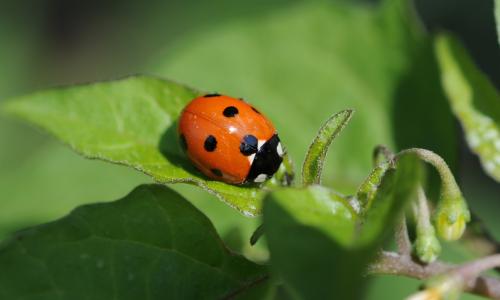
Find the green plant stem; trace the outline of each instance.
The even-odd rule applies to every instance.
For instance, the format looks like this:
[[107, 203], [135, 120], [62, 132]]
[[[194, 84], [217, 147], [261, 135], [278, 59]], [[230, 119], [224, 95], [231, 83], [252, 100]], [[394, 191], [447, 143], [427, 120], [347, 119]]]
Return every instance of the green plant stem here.
[[422, 228], [427, 228], [432, 227], [432, 225], [430, 221], [430, 214], [427, 201], [424, 190], [420, 185], [417, 190], [417, 203], [413, 203], [413, 208], [414, 214], [417, 220], [417, 221]]
[[449, 196], [461, 196], [460, 190], [455, 180], [453, 175], [444, 159], [435, 153], [431, 151], [425, 149], [417, 148], [412, 148], [401, 151], [397, 154], [396, 158], [400, 157], [406, 154], [414, 154], [418, 156], [422, 160], [430, 164], [437, 170], [441, 180], [442, 186], [448, 187], [442, 192], [454, 193]]
[[424, 161], [432, 165], [437, 171], [441, 179], [441, 190], [439, 200], [434, 215], [434, 222], [439, 236], [444, 239], [449, 241], [458, 240], [463, 234], [466, 227], [466, 223], [470, 221], [470, 213], [466, 203], [452, 173], [444, 160], [438, 155], [431, 151], [417, 148], [413, 148], [402, 151], [396, 155], [396, 160], [408, 154], [415, 155]]

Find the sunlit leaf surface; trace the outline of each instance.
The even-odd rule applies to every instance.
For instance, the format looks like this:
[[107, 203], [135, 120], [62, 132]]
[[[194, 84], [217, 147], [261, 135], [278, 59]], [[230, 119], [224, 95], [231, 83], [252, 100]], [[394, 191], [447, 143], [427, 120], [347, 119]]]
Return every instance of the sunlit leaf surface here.
[[162, 183], [184, 182], [197, 185], [214, 194], [231, 206], [248, 215], [259, 214], [262, 191], [256, 187], [237, 186], [207, 179], [194, 168], [181, 151], [178, 141], [176, 120], [185, 104], [200, 93], [176, 83], [151, 77], [138, 76], [126, 78], [121, 80], [49, 90], [40, 92], [9, 101], [5, 107], [7, 111], [28, 120], [52, 133], [75, 150], [89, 158], [94, 158], [130, 166], [153, 177], [155, 181]]

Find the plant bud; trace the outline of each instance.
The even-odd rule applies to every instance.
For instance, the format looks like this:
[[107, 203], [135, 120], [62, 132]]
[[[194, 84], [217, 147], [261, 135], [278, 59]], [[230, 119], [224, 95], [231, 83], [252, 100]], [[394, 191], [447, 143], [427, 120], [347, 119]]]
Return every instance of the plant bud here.
[[434, 262], [437, 258], [441, 252], [441, 247], [439, 242], [435, 234], [435, 229], [431, 226], [424, 229], [417, 227], [417, 237], [415, 241], [415, 252], [420, 261], [428, 264]]
[[470, 221], [470, 213], [463, 197], [460, 195], [456, 197], [445, 199], [440, 199], [435, 216], [435, 225], [439, 236], [445, 240], [451, 241], [459, 239], [463, 234], [466, 227], [466, 223]]

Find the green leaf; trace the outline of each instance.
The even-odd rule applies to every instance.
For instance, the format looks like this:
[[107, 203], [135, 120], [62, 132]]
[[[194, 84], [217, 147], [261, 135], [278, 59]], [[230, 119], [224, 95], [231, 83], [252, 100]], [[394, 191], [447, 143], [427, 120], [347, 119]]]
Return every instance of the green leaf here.
[[197, 171], [182, 153], [178, 144], [176, 120], [185, 104], [200, 93], [176, 83], [151, 77], [139, 76], [115, 81], [49, 90], [18, 98], [6, 103], [6, 110], [47, 130], [79, 153], [89, 158], [95, 158], [132, 167], [150, 176], [156, 181], [162, 183], [172, 183], [181, 182], [193, 184], [201, 187], [246, 215], [252, 216], [259, 214], [263, 192], [259, 188], [230, 185], [217, 181], [209, 180]]
[[0, 299], [173, 299], [220, 298], [246, 286], [256, 280], [262, 280], [265, 269], [237, 255], [230, 253], [221, 241], [209, 220], [178, 194], [161, 185], [144, 185], [138, 187], [126, 197], [115, 202], [88, 205], [79, 207], [68, 216], [54, 222], [24, 230], [2, 245], [0, 252]]
[[460, 122], [465, 132], [468, 145], [479, 157], [484, 170], [495, 180], [500, 181], [500, 95], [485, 75], [480, 72], [462, 46], [450, 36], [442, 35], [435, 40], [435, 50], [441, 70], [441, 80], [454, 114]]
[[382, 180], [372, 205], [363, 218], [359, 218], [349, 205], [346, 200], [323, 187], [313, 185], [303, 189], [285, 189], [271, 192], [264, 200], [264, 220], [266, 235], [271, 255], [271, 267], [273, 272], [281, 277], [290, 291], [304, 299], [357, 299], [364, 293], [366, 280], [364, 274], [368, 264], [394, 227], [395, 223], [411, 197], [418, 178], [418, 166], [415, 157], [403, 157], [398, 163], [397, 168], [388, 170]]
[[[282, 189], [276, 192], [271, 193], [270, 197], [266, 197], [267, 205], [272, 209], [277, 205], [288, 213], [292, 213], [298, 222], [317, 228], [321, 230], [325, 230], [325, 234], [330, 236], [336, 240], [342, 241], [343, 245], [351, 239], [357, 214], [351, 207], [346, 199], [325, 187], [317, 185], [306, 188], [292, 188]], [[271, 221], [270, 225], [265, 224], [265, 228], [272, 227], [271, 223], [278, 223], [282, 221], [278, 218]], [[264, 217], [264, 222], [270, 218], [272, 217]]]
[[346, 255], [345, 247], [350, 243], [354, 234], [357, 216], [346, 201], [322, 186], [310, 186], [303, 189], [285, 189], [270, 193], [264, 200], [264, 220], [266, 235], [271, 256], [271, 265], [274, 272], [283, 279], [287, 287], [291, 289], [292, 294], [297, 294], [306, 299], [333, 299], [335, 295], [340, 299], [352, 299], [344, 297], [348, 287], [343, 288], [342, 285], [346, 283], [345, 278], [351, 279], [348, 275], [350, 271], [348, 265], [350, 261]]
[[303, 185], [320, 184], [321, 180], [322, 171], [325, 159], [330, 145], [336, 137], [337, 137], [347, 124], [352, 116], [354, 110], [344, 110], [337, 113], [330, 117], [321, 127], [308, 149], [302, 168], [302, 181]]

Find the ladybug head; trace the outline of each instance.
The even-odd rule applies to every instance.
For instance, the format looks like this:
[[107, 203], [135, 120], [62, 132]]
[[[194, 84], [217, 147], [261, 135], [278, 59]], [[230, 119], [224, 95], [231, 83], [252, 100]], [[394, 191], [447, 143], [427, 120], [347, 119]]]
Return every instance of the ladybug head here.
[[271, 138], [262, 145], [257, 151], [254, 158], [249, 172], [246, 179], [246, 182], [263, 182], [274, 175], [279, 168], [282, 162], [283, 150], [278, 135], [274, 134]]

